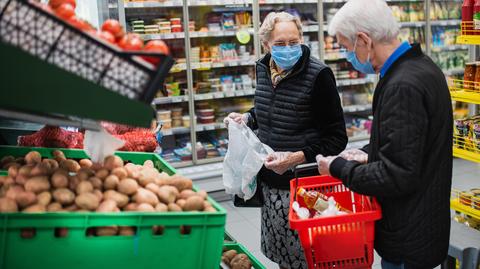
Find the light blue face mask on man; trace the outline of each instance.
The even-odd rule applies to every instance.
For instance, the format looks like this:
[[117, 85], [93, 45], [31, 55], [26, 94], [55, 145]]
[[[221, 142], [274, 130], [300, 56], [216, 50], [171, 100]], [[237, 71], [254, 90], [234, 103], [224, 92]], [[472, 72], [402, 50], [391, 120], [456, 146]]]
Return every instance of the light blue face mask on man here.
[[367, 60], [365, 63], [361, 63], [358, 58], [355, 51], [356, 51], [357, 39], [356, 39], [353, 51], [347, 51], [346, 57], [347, 59], [357, 71], [358, 71], [365, 74], [375, 74], [375, 71], [370, 61], [370, 54], [368, 54]]
[[272, 46], [272, 49], [271, 53], [272, 57], [275, 62], [275, 64], [283, 70], [289, 70], [294, 67], [294, 66], [302, 56], [303, 52], [300, 44], [296, 45], [288, 46]]

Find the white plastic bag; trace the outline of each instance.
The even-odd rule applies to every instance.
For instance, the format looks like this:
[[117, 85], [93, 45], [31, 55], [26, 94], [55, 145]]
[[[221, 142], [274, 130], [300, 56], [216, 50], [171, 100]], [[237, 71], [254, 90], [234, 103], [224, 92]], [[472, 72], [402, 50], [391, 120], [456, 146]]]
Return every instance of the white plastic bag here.
[[274, 152], [270, 147], [260, 142], [258, 138], [251, 129], [246, 126], [243, 122], [240, 124], [229, 119], [228, 129], [229, 137], [229, 142], [228, 149], [223, 164], [223, 182], [225, 187], [226, 193], [236, 195], [245, 200], [249, 200], [255, 193], [257, 187], [256, 176], [262, 167], [267, 156]]
[[84, 143], [84, 149], [86, 153], [91, 159], [94, 163], [103, 163], [104, 158], [110, 155], [113, 155], [116, 150], [124, 146], [125, 142], [122, 140], [117, 138], [110, 134], [102, 127], [100, 127], [100, 131], [94, 131], [86, 130], [85, 134]]

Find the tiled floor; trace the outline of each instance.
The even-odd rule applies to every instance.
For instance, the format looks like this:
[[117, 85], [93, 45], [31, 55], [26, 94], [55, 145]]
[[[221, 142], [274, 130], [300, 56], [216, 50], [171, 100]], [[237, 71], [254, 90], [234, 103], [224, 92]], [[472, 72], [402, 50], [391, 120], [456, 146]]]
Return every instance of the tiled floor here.
[[[226, 229], [235, 239], [241, 243], [263, 264], [269, 269], [278, 269], [278, 266], [263, 255], [260, 249], [260, 209], [256, 208], [235, 208], [231, 202], [225, 202], [221, 204], [228, 210]], [[452, 187], [459, 189], [469, 189], [475, 187], [480, 187], [480, 165], [470, 162], [456, 159], [454, 160], [453, 179]], [[376, 255], [373, 269], [380, 269], [380, 258]]]

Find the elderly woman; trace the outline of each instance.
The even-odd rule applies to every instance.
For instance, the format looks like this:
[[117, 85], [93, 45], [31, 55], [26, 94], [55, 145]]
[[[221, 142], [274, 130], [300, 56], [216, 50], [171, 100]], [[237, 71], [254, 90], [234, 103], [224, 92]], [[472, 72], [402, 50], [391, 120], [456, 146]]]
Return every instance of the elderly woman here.
[[302, 43], [302, 27], [299, 19], [285, 12], [268, 14], [260, 29], [260, 37], [267, 54], [256, 63], [257, 88], [255, 93], [254, 108], [245, 114], [231, 113], [228, 117], [237, 122], [243, 121], [258, 134], [260, 140], [274, 149], [275, 153], [268, 157], [264, 167], [260, 171], [257, 178], [263, 195], [261, 234], [262, 253], [283, 268], [307, 268], [303, 252], [296, 233], [289, 229], [288, 219], [289, 199], [289, 181], [293, 178], [293, 174], [289, 169], [306, 162], [314, 162], [317, 154], [326, 156], [339, 154], [346, 147], [347, 139], [343, 114], [334, 76], [331, 69], [317, 59], [310, 56], [310, 49]]

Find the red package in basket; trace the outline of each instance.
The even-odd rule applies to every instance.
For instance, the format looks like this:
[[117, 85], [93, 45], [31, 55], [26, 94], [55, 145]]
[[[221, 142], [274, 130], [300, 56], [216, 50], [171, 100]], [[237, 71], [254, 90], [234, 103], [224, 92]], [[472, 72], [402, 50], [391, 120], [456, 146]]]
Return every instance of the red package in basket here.
[[18, 146], [43, 147], [68, 148], [83, 148], [83, 141], [84, 137], [82, 133], [78, 132], [68, 131], [56, 126], [50, 126], [46, 125], [34, 134], [23, 136], [19, 136], [18, 141]]
[[107, 122], [101, 122], [101, 126], [109, 133], [113, 135], [120, 135], [124, 134], [128, 132], [141, 131], [149, 131], [149, 129], [145, 128], [134, 127], [126, 125], [118, 124]]
[[125, 151], [149, 152], [154, 152], [158, 145], [154, 132], [148, 131], [134, 131], [132, 132], [128, 132], [121, 135], [116, 135], [114, 136], [125, 141], [125, 146], [118, 150]]

